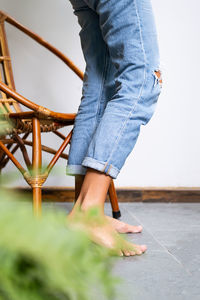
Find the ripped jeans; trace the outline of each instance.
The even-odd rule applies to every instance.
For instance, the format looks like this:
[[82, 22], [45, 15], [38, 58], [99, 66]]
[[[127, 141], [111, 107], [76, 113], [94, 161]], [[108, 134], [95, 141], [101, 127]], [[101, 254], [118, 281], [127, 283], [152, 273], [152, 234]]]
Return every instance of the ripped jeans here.
[[153, 115], [162, 86], [159, 51], [155, 21], [150, 0], [70, 0], [73, 8], [73, 12], [78, 18], [78, 22], [81, 27], [79, 34], [82, 49], [86, 65], [83, 82], [81, 100], [75, 120], [66, 171], [67, 175], [85, 174], [88, 167], [98, 170], [116, 179], [128, 156], [131, 152], [139, 135], [141, 125], [146, 125]]

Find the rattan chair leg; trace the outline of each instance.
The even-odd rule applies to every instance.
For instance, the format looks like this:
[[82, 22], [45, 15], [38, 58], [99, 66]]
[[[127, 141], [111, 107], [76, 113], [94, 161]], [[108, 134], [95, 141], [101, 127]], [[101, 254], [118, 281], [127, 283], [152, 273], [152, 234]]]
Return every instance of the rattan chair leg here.
[[33, 210], [34, 214], [36, 217], [40, 217], [41, 215], [41, 208], [42, 192], [41, 187], [34, 187], [32, 188], [33, 194]]
[[108, 192], [109, 192], [109, 196], [112, 208], [113, 219], [114, 218], [116, 218], [117, 219], [121, 217], [121, 211], [120, 213], [118, 202], [117, 195], [114, 184], [113, 180], [111, 180], [111, 184], [110, 184]]
[[[0, 160], [0, 168], [4, 168], [6, 166], [10, 159], [8, 155], [6, 158], [6, 154], [5, 151], [1, 159]], [[16, 150], [17, 151], [19, 147], [18, 143], [17, 145], [15, 145], [13, 149], [9, 152], [11, 152], [11, 154], [15, 154]], [[29, 131], [28, 133], [25, 133], [25, 134], [22, 138], [24, 142], [25, 140], [29, 135]], [[8, 151], [13, 145], [13, 143], [9, 144], [7, 146]]]
[[0, 142], [0, 149], [4, 151], [9, 158], [15, 165], [18, 168], [22, 175], [24, 175], [25, 172], [26, 174], [26, 171], [22, 166], [13, 155], [1, 141]]
[[[0, 162], [1, 162], [4, 155], [4, 151], [0, 149]], [[1, 136], [1, 139], [3, 139], [7, 136]], [[0, 166], [1, 168], [1, 164]]]
[[2, 162], [4, 157], [4, 153], [0, 148], [0, 174], [3, 167]]
[[42, 187], [42, 183], [40, 179], [42, 160], [41, 139], [40, 123], [38, 119], [37, 118], [33, 118], [33, 149], [32, 158], [33, 180], [32, 188], [33, 192], [33, 211], [35, 216], [38, 217], [41, 215], [41, 209], [42, 193], [41, 189]]
[[76, 202], [80, 193], [81, 188], [84, 180], [85, 175], [76, 175], [75, 178], [75, 202]]

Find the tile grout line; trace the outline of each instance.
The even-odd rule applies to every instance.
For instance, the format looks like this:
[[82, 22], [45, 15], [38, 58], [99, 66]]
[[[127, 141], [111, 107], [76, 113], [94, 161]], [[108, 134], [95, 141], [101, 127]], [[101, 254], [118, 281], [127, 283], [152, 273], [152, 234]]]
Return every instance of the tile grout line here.
[[[192, 274], [181, 262], [181, 261], [178, 260], [165, 246], [161, 244], [157, 238], [155, 238], [153, 234], [145, 227], [145, 229], [152, 237], [164, 250], [164, 251], [172, 257], [172, 259], [176, 261], [189, 275], [193, 275]], [[142, 222], [131, 212], [125, 208], [124, 208], [128, 214], [132, 217], [136, 219], [136, 221], [142, 225], [144, 229], [144, 226]]]

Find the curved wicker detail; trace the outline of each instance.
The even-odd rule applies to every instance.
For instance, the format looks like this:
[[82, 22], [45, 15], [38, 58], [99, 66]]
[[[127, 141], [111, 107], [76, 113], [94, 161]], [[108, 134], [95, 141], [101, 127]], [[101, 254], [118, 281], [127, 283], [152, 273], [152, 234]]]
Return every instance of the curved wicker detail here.
[[[13, 132], [17, 134], [21, 134], [27, 132], [31, 133], [33, 129], [32, 122], [24, 122], [20, 120], [17, 120], [17, 128], [13, 128]], [[59, 129], [65, 126], [66, 125], [60, 124], [62, 123], [57, 123], [53, 122], [52, 124], [40, 124], [40, 131], [43, 132], [51, 132]]]
[[[32, 122], [33, 121], [25, 121], [18, 119], [14, 120], [9, 120], [9, 122], [3, 121], [0, 120], [0, 127], [3, 128], [2, 132], [0, 132], [0, 136], [10, 135], [14, 133], [16, 134], [31, 133], [33, 129]], [[40, 131], [43, 132], [52, 132], [62, 128], [66, 126], [66, 124], [55, 122], [51, 121], [53, 122], [49, 124], [40, 124]]]
[[51, 115], [51, 111], [48, 109], [42, 106], [39, 106], [38, 111], [37, 109], [38, 117], [40, 117], [40, 115], [49, 117]]

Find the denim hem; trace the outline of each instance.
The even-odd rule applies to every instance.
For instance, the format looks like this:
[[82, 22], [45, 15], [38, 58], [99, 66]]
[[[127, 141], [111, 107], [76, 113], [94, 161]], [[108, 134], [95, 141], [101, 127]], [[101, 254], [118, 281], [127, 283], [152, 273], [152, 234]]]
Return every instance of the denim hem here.
[[80, 175], [85, 175], [87, 168], [86, 168], [81, 165], [72, 165], [70, 164], [66, 166], [66, 175], [73, 175], [71, 176]]
[[106, 162], [99, 161], [93, 158], [89, 157], [85, 157], [82, 163], [82, 166], [89, 167], [93, 168], [97, 170], [105, 173], [105, 174], [109, 175], [114, 179], [116, 179], [120, 171], [119, 169], [115, 167], [111, 164], [107, 165], [109, 164]]

